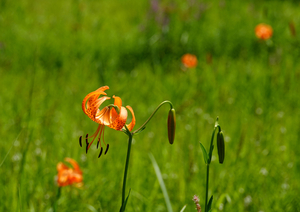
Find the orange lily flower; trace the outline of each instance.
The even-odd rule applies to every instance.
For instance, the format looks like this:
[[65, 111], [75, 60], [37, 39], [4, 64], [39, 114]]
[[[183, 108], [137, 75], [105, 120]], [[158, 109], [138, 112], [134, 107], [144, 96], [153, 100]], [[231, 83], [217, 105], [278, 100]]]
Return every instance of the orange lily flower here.
[[184, 54], [181, 59], [183, 65], [187, 68], [193, 68], [197, 66], [198, 61], [196, 56], [192, 54]]
[[[125, 125], [129, 131], [133, 131], [132, 130], [136, 122], [133, 110], [130, 106], [123, 107], [121, 97], [113, 96], [114, 100], [114, 104], [106, 105], [101, 111], [99, 108], [103, 103], [105, 101], [110, 99], [104, 91], [110, 88], [108, 86], [104, 86], [88, 94], [83, 100], [82, 104], [82, 108], [84, 112], [90, 119], [99, 124], [99, 125], [95, 133], [91, 136], [86, 135], [86, 142], [87, 144], [86, 153], [97, 136], [98, 138], [97, 149], [99, 144], [101, 149], [98, 157], [100, 157], [102, 153], [103, 149], [101, 146], [101, 137], [102, 135], [102, 140], [106, 148], [105, 154], [108, 152], [109, 144], [104, 143], [104, 126], [108, 126], [110, 128], [120, 131], [125, 129]], [[130, 111], [132, 115], [132, 120], [127, 126], [126, 122], [128, 114], [126, 108]], [[88, 138], [92, 138], [92, 142], [88, 143]], [[79, 141], [81, 146], [82, 146], [81, 142], [82, 136], [81, 136]], [[101, 97], [100, 95], [106, 95]]]
[[64, 163], [60, 162], [57, 165], [57, 169], [58, 173], [57, 178], [57, 182], [59, 187], [75, 184], [78, 187], [82, 186], [82, 182], [83, 178], [82, 176], [82, 172], [79, 166], [76, 161], [70, 158], [65, 158], [65, 161], [69, 162], [73, 167], [74, 168], [71, 168], [65, 165]]
[[255, 31], [256, 37], [262, 40], [266, 40], [272, 37], [273, 31], [272, 27], [269, 25], [265, 24], [261, 23], [263, 24], [259, 24], [255, 27]]

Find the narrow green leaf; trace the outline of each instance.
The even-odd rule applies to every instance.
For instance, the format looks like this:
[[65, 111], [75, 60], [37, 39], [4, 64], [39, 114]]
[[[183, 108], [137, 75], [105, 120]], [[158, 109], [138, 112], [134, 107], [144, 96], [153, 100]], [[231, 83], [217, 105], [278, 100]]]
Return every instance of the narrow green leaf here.
[[5, 156], [0, 164], [0, 168], [2, 166], [8, 155], [12, 149], [14, 145], [22, 131], [23, 130], [21, 130], [12, 144], [10, 148]]
[[181, 210], [179, 211], [182, 212], [185, 210], [186, 206], [185, 204]]
[[120, 212], [124, 212], [126, 207], [127, 203], [131, 190], [132, 189], [130, 189], [128, 194], [125, 200], [123, 205], [121, 206], [120, 211]]
[[98, 206], [99, 204], [98, 208], [98, 212], [103, 212], [103, 209], [102, 209], [100, 201], [98, 201]]
[[211, 207], [213, 199], [213, 195], [212, 195], [208, 203], [208, 211], [211, 211]]
[[86, 206], [90, 211], [94, 212], [98, 212], [95, 207], [91, 206], [93, 205], [86, 204]]
[[135, 133], [136, 135], [142, 132], [146, 127], [145, 125], [144, 127], [143, 127], [136, 132]]
[[124, 209], [125, 212], [125, 208], [127, 204], [128, 199], [131, 191], [131, 190], [130, 188], [128, 195], [125, 200], [123, 209]]
[[171, 204], [166, 187], [164, 183], [164, 182], [161, 172], [157, 163], [154, 157], [150, 152], [149, 155], [151, 161], [157, 177], [159, 183], [166, 203], [167, 209], [168, 212], [173, 212]]
[[213, 149], [214, 149], [214, 145], [212, 145], [209, 153], [208, 156], [209, 161], [211, 161], [212, 157]]
[[208, 156], [207, 152], [205, 148], [202, 144], [201, 142], [200, 145], [203, 155], [204, 160], [207, 165], [208, 163]]

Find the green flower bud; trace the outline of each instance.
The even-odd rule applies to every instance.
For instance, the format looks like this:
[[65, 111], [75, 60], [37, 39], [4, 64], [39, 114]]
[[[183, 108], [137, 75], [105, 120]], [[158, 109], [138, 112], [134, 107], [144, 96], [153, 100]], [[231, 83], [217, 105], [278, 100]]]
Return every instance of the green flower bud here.
[[170, 109], [168, 117], [168, 135], [169, 143], [172, 144], [173, 144], [175, 136], [176, 120], [175, 113], [175, 109], [173, 108], [171, 109]]
[[219, 163], [221, 163], [222, 164], [224, 160], [225, 154], [225, 145], [223, 133], [222, 131], [219, 131], [217, 135], [217, 146], [219, 159]]

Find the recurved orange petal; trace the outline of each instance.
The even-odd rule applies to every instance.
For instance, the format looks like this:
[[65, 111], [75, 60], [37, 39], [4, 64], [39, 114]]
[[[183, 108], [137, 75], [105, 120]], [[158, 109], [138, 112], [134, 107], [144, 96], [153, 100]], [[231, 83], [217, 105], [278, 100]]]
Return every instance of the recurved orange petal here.
[[86, 107], [90, 107], [90, 104], [96, 100], [100, 95], [108, 95], [103, 91], [94, 91], [90, 93], [84, 98], [82, 106], [84, 107], [82, 108]]
[[74, 159], [70, 158], [65, 158], [65, 161], [69, 162], [73, 167], [75, 172], [79, 173], [83, 173], [82, 172], [78, 164]]
[[122, 103], [122, 101], [120, 97], [113, 95], [114, 101], [114, 105], [118, 106], [119, 109], [121, 109]]
[[93, 110], [95, 106], [94, 103], [100, 95], [107, 95], [104, 91], [110, 88], [108, 86], [104, 86], [102, 87], [101, 87], [95, 91], [88, 94], [83, 100], [82, 104], [82, 108], [86, 115], [88, 115], [90, 118], [91, 110]]
[[69, 178], [71, 184], [75, 183], [79, 183], [82, 182], [83, 178], [81, 174], [77, 173], [75, 173], [75, 172], [71, 174]]
[[107, 126], [109, 127], [116, 130], [121, 130], [124, 126], [126, 122], [128, 114], [126, 109], [125, 107], [121, 107], [120, 112], [117, 118], [109, 125]]
[[[110, 108], [110, 123], [113, 123], [115, 120], [119, 115], [117, 111], [116, 112], [115, 108], [111, 107], [113, 108]], [[118, 107], [120, 112], [121, 109], [122, 103], [122, 102], [121, 98], [116, 96], [113, 96], [114, 100], [114, 105]]]
[[132, 131], [133, 127], [134, 128], [136, 121], [133, 109], [132, 110], [131, 106], [126, 106], [126, 108], [130, 111], [132, 115], [132, 119], [130, 123], [127, 125], [126, 125], [129, 131]]
[[57, 182], [59, 186], [65, 186], [70, 185], [74, 183], [81, 183], [83, 179], [82, 174], [82, 172], [77, 162], [74, 160], [70, 158], [65, 158], [65, 161], [69, 162], [73, 167], [72, 169], [61, 162], [57, 164], [58, 175], [57, 176]]
[[103, 108], [101, 111], [99, 109], [95, 116], [95, 122], [97, 122], [99, 124], [104, 125], [104, 120], [103, 116], [108, 112], [106, 111], [109, 111], [108, 107]]
[[61, 162], [60, 161], [57, 165], [57, 171], [59, 172], [63, 172], [61, 171], [66, 170], [70, 168]]
[[64, 170], [58, 173], [58, 177], [57, 182], [59, 186], [66, 186], [70, 184], [68, 181], [69, 176], [72, 171], [73, 170]]
[[107, 126], [111, 124], [113, 122], [109, 121], [111, 120], [110, 117], [111, 109], [107, 108], [106, 107], [107, 110], [106, 111], [101, 118], [103, 125], [106, 125]]

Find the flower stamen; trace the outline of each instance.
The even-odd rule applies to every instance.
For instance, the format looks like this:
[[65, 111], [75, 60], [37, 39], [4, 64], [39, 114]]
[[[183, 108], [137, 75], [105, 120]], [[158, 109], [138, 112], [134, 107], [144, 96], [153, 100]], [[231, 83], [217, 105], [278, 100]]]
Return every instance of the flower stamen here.
[[106, 150], [104, 154], [106, 155], [107, 152], [109, 148], [109, 144], [106, 145]]
[[101, 148], [100, 140], [100, 137], [98, 137], [97, 146], [97, 150], [99, 146], [99, 143]]
[[80, 147], [82, 147], [82, 136], [80, 136], [79, 141]]
[[103, 150], [102, 146], [98, 157], [99, 158], [102, 154]]
[[88, 143], [88, 134], [86, 134], [86, 143]]
[[86, 134], [86, 153], [87, 155], [89, 145], [88, 138], [88, 134]]
[[86, 146], [86, 155], [88, 151], [88, 144], [90, 143], [87, 143]]
[[[88, 150], [96, 138], [98, 137], [97, 142], [97, 148], [98, 150], [100, 144], [100, 153], [98, 157], [98, 158], [102, 155], [103, 149], [101, 143], [102, 141], [106, 147], [105, 154], [106, 154], [109, 148], [109, 144], [106, 144], [104, 140], [104, 130], [105, 125], [99, 124], [99, 125], [96, 131], [92, 136], [88, 136], [88, 134], [86, 134], [86, 152], [87, 154]], [[82, 145], [82, 136], [80, 136], [79, 141], [81, 147]], [[92, 141], [90, 142], [88, 142], [88, 138], [89, 139], [92, 138]]]
[[[86, 136], [86, 142], [88, 146], [87, 149], [89, 149], [91, 145], [92, 144], [99, 133], [100, 130], [100, 134], [99, 137], [101, 136], [102, 130], [104, 127], [104, 125], [99, 125], [96, 131], [93, 135], [89, 137], [88, 134]], [[89, 138], [93, 138], [90, 144], [88, 141]], [[98, 139], [98, 143], [99, 141], [101, 139]]]

